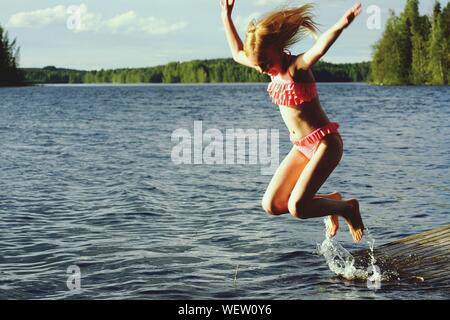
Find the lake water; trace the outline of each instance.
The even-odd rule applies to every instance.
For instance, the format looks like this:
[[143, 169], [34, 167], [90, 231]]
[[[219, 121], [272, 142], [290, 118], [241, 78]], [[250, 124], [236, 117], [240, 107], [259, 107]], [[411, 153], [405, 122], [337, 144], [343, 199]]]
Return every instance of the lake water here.
[[[288, 215], [274, 217], [264, 213], [259, 203], [271, 176], [261, 174], [261, 165], [255, 164], [191, 164], [175, 165], [170, 154], [176, 144], [170, 139], [174, 130], [183, 128], [193, 133], [194, 121], [202, 121], [203, 130], [214, 128], [222, 132], [234, 128], [280, 130], [280, 162], [291, 146], [278, 111], [265, 93], [266, 84], [238, 84], [228, 85], [68, 86], [52, 86], [0, 89], [0, 253], [0, 298], [197, 299], [424, 299], [449, 299], [449, 289], [422, 290], [418, 285], [383, 284], [378, 291], [368, 289], [365, 282], [344, 281], [333, 274], [315, 248], [324, 238], [323, 219], [297, 220]], [[406, 236], [450, 223], [450, 87], [374, 87], [363, 84], [347, 84], [319, 83], [320, 100], [331, 120], [339, 122], [345, 146], [343, 160], [320, 191], [325, 192], [340, 191], [344, 197], [357, 197], [361, 202], [362, 215], [376, 241], [375, 246]], [[337, 239], [348, 250], [368, 249], [367, 243], [353, 244], [343, 222]], [[68, 271], [69, 266], [77, 266], [81, 273], [80, 290], [68, 290], [67, 281], [77, 284]]]

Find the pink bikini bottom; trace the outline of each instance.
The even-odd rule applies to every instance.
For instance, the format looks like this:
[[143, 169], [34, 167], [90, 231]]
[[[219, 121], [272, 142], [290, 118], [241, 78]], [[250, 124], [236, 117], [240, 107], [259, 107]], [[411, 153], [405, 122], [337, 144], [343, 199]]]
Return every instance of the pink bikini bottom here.
[[310, 160], [318, 148], [320, 142], [326, 135], [331, 133], [335, 133], [339, 134], [338, 129], [340, 125], [336, 122], [329, 122], [328, 124], [322, 127], [317, 129], [306, 136], [300, 139], [296, 140], [291, 136], [291, 142], [296, 146], [298, 150], [304, 154]]

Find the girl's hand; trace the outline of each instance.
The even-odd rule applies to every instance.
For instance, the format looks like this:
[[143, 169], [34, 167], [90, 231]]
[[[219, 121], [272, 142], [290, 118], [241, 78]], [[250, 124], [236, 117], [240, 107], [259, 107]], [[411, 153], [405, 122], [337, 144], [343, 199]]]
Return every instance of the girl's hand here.
[[346, 28], [353, 22], [354, 18], [360, 14], [362, 9], [362, 7], [361, 3], [356, 3], [353, 7], [348, 10], [340, 20], [339, 22], [339, 26], [344, 29], [345, 28]]
[[232, 13], [233, 8], [235, 3], [235, 0], [220, 0], [221, 7], [222, 11], [222, 16], [230, 17]]

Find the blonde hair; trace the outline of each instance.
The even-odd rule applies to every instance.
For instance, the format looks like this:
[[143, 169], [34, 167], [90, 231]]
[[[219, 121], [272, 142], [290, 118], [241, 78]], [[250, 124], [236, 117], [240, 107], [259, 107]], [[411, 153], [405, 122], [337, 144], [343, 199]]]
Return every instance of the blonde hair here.
[[318, 29], [314, 21], [312, 12], [313, 4], [306, 4], [299, 7], [290, 8], [286, 7], [272, 11], [266, 14], [258, 20], [252, 20], [249, 25], [246, 34], [244, 44], [244, 51], [247, 56], [254, 55], [258, 60], [262, 58], [262, 50], [270, 46], [275, 46], [276, 49], [281, 51], [293, 45], [309, 33], [316, 34]]

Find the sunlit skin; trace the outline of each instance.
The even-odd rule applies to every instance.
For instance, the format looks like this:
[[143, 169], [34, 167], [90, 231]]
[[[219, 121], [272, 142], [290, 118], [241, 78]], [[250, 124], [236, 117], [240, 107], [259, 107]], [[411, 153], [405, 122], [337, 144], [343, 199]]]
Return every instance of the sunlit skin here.
[[[364, 226], [361, 217], [358, 200], [353, 198], [344, 200], [339, 192], [335, 192], [328, 194], [317, 194], [316, 192], [338, 164], [343, 152], [343, 142], [338, 134], [331, 133], [325, 136], [318, 147], [316, 159], [308, 159], [294, 146], [278, 168], [267, 189], [262, 202], [264, 210], [273, 215], [279, 215], [290, 213], [295, 217], [299, 217], [296, 213], [298, 209], [307, 213], [304, 217], [309, 218], [325, 216], [329, 216], [328, 220], [327, 233], [331, 236], [335, 236], [339, 227], [339, 216], [344, 218], [354, 241], [360, 241], [363, 236]], [[299, 55], [292, 55], [290, 62], [284, 60], [283, 48], [272, 46], [260, 48], [258, 56], [244, 54], [242, 43], [231, 21], [231, 13], [235, 0], [221, 0], [222, 10], [222, 15], [228, 39], [235, 61], [257, 70], [258, 72], [285, 80], [290, 80], [288, 73], [292, 76], [295, 82], [302, 83], [315, 81], [310, 67], [321, 58], [341, 33], [361, 11], [361, 5], [357, 4], [347, 11], [339, 21], [319, 38], [313, 48]], [[319, 96], [299, 106], [288, 107], [280, 106], [279, 111], [291, 135], [296, 139], [300, 139], [319, 128], [330, 122], [319, 101]], [[291, 198], [300, 199], [312, 199], [305, 201], [297, 201], [302, 205], [297, 208], [297, 202], [292, 206]]]
[[[252, 56], [248, 57], [250, 62], [254, 64], [256, 70], [261, 73], [274, 77], [280, 75], [282, 79], [287, 79], [287, 76], [283, 76], [288, 72], [291, 72], [292, 65], [287, 66], [287, 69], [282, 67], [287, 63], [282, 60], [281, 50], [274, 47], [269, 47], [262, 51], [262, 55], [267, 62], [260, 62], [256, 57]], [[296, 110], [292, 111], [283, 109], [279, 109], [288, 128], [294, 128], [291, 132], [295, 135], [295, 128], [300, 128], [302, 120], [300, 114], [301, 112]], [[336, 235], [339, 228], [339, 215], [330, 215], [328, 224], [327, 225], [327, 232], [332, 238]], [[334, 200], [343, 200], [342, 196], [339, 192], [335, 192], [328, 194], [318, 194], [315, 196]], [[356, 239], [360, 239], [363, 235], [353, 228], [350, 219], [347, 219], [352, 235], [354, 234]], [[320, 102], [316, 100], [316, 104], [313, 110], [321, 110]], [[354, 206], [356, 199], [345, 200]], [[320, 115], [315, 115], [316, 119], [322, 116], [326, 117], [324, 112]], [[286, 112], [291, 114], [283, 116]], [[304, 70], [296, 70], [297, 73]], [[297, 113], [296, 115], [292, 116], [292, 113]], [[299, 129], [296, 131], [300, 132], [303, 130]]]

